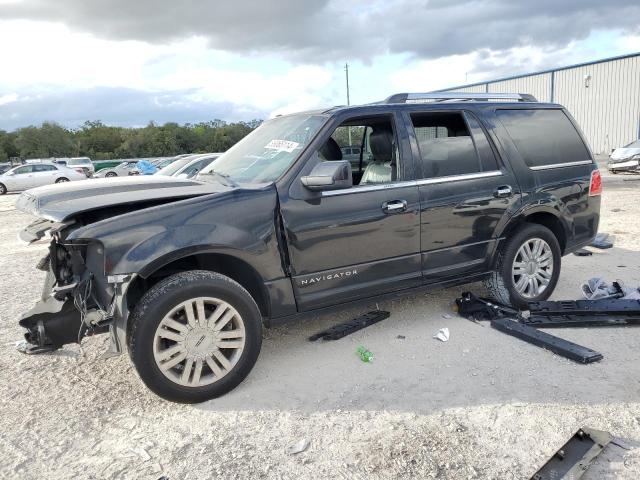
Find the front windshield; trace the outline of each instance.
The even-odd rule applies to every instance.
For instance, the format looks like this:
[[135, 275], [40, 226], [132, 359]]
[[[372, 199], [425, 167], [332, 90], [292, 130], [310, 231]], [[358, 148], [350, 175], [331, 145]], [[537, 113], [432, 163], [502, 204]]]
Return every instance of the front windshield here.
[[625, 146], [624, 148], [640, 148], [640, 140], [637, 140]]
[[232, 182], [245, 183], [264, 183], [274, 181], [285, 172], [326, 121], [327, 117], [320, 115], [301, 114], [282, 117], [278, 117], [267, 121], [202, 170], [198, 178], [207, 181], [207, 174], [218, 175], [229, 178]]

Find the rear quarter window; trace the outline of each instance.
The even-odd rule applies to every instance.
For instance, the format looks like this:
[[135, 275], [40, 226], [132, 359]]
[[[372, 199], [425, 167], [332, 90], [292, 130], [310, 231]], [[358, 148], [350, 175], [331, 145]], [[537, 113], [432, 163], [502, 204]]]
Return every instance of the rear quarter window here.
[[532, 167], [541, 167], [588, 160], [592, 160], [591, 155], [577, 131], [565, 113], [559, 109], [499, 109], [496, 113], [515, 145], [527, 166]]

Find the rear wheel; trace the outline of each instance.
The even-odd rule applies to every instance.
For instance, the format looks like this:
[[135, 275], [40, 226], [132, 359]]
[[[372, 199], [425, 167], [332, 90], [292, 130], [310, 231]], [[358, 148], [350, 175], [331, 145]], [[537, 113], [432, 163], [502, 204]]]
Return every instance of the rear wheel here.
[[55, 182], [56, 183], [62, 183], [67, 182], [70, 180], [64, 177], [60, 177], [62, 178], [58, 178]]
[[254, 366], [261, 348], [262, 328], [261, 315], [255, 301], [243, 287], [228, 277], [210, 271], [189, 271], [174, 275], [162, 281], [149, 290], [138, 303], [131, 318], [128, 341], [130, 356], [141, 379], [154, 393], [168, 400], [183, 403], [195, 403], [211, 399], [227, 393], [244, 380]]
[[0, 184], [0, 195], [3, 195], [7, 193], [7, 189], [5, 185], [1, 183]]
[[105, 174], [105, 177], [115, 177], [118, 175], [114, 172], [109, 172]]
[[558, 241], [554, 234], [547, 228], [541, 225], [529, 224], [518, 230], [508, 238], [499, 252], [495, 270], [484, 283], [493, 298], [500, 302], [522, 308], [526, 308], [528, 302], [546, 300], [553, 293], [558, 281], [561, 265], [561, 253]]

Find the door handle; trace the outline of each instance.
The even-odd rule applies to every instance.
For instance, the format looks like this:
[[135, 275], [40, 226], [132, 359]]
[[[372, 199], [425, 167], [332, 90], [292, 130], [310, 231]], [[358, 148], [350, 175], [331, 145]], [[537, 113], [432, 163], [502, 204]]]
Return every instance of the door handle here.
[[393, 200], [395, 201], [384, 202], [382, 205], [382, 210], [386, 213], [399, 213], [407, 210], [407, 202], [404, 200]]
[[497, 188], [494, 192], [494, 196], [498, 198], [504, 198], [512, 196], [513, 192], [512, 187], [509, 185], [504, 185], [506, 186], [501, 186]]

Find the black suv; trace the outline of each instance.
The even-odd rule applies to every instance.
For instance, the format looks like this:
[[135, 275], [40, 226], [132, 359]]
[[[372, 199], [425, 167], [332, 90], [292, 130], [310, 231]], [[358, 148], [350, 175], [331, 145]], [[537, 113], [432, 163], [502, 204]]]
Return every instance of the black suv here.
[[[517, 306], [549, 297], [558, 282], [562, 256], [590, 243], [598, 229], [602, 179], [576, 123], [560, 105], [539, 103], [527, 94], [399, 94], [377, 104], [335, 108], [277, 117], [266, 122], [203, 170], [196, 180], [159, 176], [98, 180], [42, 187], [21, 194], [17, 208], [41, 217], [20, 234], [29, 243], [51, 236], [49, 253], [38, 266], [48, 272], [42, 299], [19, 323], [27, 328], [25, 350], [30, 353], [54, 349], [90, 334], [109, 331], [113, 353], [127, 350], [143, 382], [158, 395], [177, 402], [199, 402], [224, 394], [239, 384], [254, 366], [261, 347], [262, 327], [310, 312], [412, 292], [422, 288], [437, 288], [481, 280], [499, 301]], [[341, 147], [360, 144], [359, 162], [343, 160]]]

